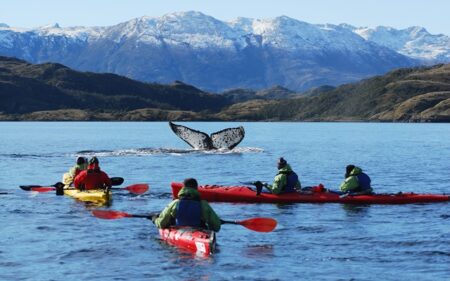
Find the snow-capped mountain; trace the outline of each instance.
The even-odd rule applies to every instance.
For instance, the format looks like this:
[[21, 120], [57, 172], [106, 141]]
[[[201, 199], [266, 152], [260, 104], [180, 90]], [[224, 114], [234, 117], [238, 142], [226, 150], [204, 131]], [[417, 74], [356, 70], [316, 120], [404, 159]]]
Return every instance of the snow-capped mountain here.
[[[58, 62], [79, 70], [102, 72], [112, 72], [143, 81], [167, 83], [177, 79], [204, 89], [216, 91], [233, 88], [265, 88], [275, 85], [281, 85], [290, 89], [301, 90], [326, 84], [336, 85], [383, 73], [394, 68], [418, 64], [420, 56], [404, 53], [388, 44], [378, 42], [359, 29], [346, 25], [314, 25], [284, 16], [271, 19], [238, 18], [229, 22], [224, 22], [198, 12], [183, 12], [168, 14], [158, 18], [142, 17], [112, 26], [104, 27], [61, 27], [57, 24], [30, 29], [20, 29], [0, 24], [0, 55], [13, 56], [35, 63], [47, 61]], [[446, 58], [441, 54], [437, 59]]]
[[416, 26], [398, 30], [390, 27], [380, 26], [375, 28], [360, 28], [348, 27], [352, 30], [367, 40], [371, 41], [394, 50], [404, 55], [414, 58], [432, 62], [450, 62], [450, 37], [441, 34], [435, 35], [430, 34], [425, 28]]

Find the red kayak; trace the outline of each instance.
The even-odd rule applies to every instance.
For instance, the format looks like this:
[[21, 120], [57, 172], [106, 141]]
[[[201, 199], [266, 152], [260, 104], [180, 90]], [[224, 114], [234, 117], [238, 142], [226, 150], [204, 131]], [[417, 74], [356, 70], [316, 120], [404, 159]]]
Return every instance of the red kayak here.
[[[334, 203], [357, 204], [400, 204], [446, 202], [450, 200], [450, 195], [426, 194], [405, 193], [389, 194], [383, 194], [361, 195], [348, 196], [341, 198], [339, 194], [328, 192], [316, 192], [309, 194], [301, 194], [296, 192], [277, 195], [268, 193], [262, 193], [257, 196], [255, 190], [248, 186], [231, 186], [205, 185], [198, 188], [202, 199], [211, 202], [233, 202], [256, 203]], [[178, 198], [178, 193], [184, 184], [173, 181], [171, 184], [173, 198]]]
[[169, 227], [171, 228], [159, 229], [161, 239], [172, 245], [182, 248], [203, 256], [207, 256], [211, 254], [215, 251], [216, 245], [216, 240], [214, 231], [200, 229], [188, 227]]

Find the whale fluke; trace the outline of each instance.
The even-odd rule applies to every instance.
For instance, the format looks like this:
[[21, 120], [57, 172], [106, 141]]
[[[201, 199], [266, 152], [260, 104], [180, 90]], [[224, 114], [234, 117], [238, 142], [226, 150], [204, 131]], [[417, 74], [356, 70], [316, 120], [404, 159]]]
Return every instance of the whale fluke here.
[[232, 149], [238, 145], [242, 140], [244, 138], [245, 134], [244, 128], [242, 126], [234, 128], [228, 128], [211, 134], [211, 136], [203, 132], [199, 131], [180, 125], [169, 122], [170, 127], [175, 134], [188, 144], [195, 149], [205, 150], [218, 149]]

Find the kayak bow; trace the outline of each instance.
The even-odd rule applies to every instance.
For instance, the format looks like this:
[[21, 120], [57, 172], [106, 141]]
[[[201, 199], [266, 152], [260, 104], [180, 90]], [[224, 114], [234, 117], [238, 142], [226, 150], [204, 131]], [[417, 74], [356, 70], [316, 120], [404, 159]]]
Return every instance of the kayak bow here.
[[162, 240], [170, 244], [197, 254], [207, 256], [215, 252], [216, 244], [216, 237], [214, 231], [200, 229], [188, 227], [171, 227], [169, 228], [159, 229], [159, 233]]

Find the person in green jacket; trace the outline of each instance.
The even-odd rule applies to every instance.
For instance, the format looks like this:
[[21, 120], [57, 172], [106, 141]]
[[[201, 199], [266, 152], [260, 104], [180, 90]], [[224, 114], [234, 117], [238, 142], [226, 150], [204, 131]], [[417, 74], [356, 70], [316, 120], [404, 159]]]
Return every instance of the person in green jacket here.
[[75, 178], [81, 171], [86, 170], [87, 170], [88, 165], [88, 161], [87, 158], [83, 157], [78, 157], [75, 165], [71, 168], [70, 168], [69, 172], [64, 174], [63, 177], [63, 182], [66, 187], [69, 187], [73, 182]]
[[184, 185], [178, 194], [178, 198], [170, 203], [168, 205], [159, 215], [154, 215], [152, 218], [153, 223], [159, 228], [166, 228], [170, 226], [185, 226], [205, 228], [218, 232], [221, 227], [221, 220], [211, 207], [207, 201], [200, 199], [200, 195], [197, 189], [198, 185], [197, 180], [193, 178], [184, 179]]
[[278, 172], [274, 179], [273, 185], [266, 184], [268, 183], [263, 184], [258, 181], [254, 183], [257, 188], [257, 195], [259, 195], [263, 186], [267, 188], [270, 192], [274, 194], [278, 194], [292, 192], [296, 192], [301, 190], [301, 184], [299, 180], [298, 175], [293, 171], [291, 167], [283, 157], [280, 157], [277, 163]]
[[372, 192], [371, 183], [371, 179], [367, 174], [363, 173], [362, 169], [353, 165], [347, 165], [346, 170], [345, 179], [340, 186], [341, 192], [351, 194], [360, 194], [358, 195], [367, 194], [371, 194]]

